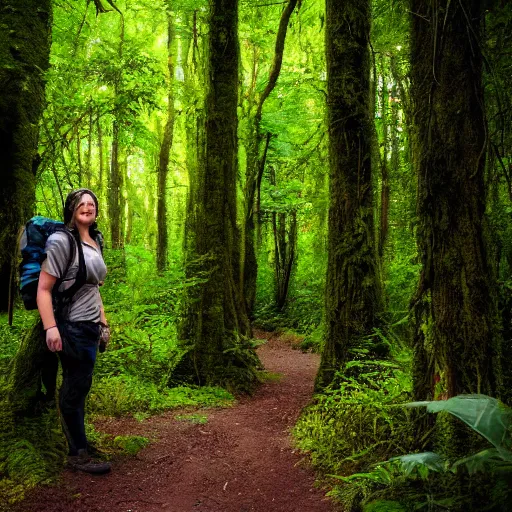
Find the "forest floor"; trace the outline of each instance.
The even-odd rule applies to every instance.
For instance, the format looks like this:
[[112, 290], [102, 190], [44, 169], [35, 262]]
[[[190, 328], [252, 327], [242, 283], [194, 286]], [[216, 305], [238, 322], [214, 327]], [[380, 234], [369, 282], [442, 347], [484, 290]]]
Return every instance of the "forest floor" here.
[[[132, 418], [110, 419], [95, 422], [96, 430], [117, 435], [138, 435], [147, 437], [153, 442], [135, 456], [113, 460], [111, 473], [102, 477], [65, 471], [58, 485], [39, 488], [28, 494], [17, 510], [25, 512], [100, 512], [157, 512], [333, 512], [336, 508], [315, 485], [315, 476], [305, 457], [292, 448], [290, 430], [312, 395], [314, 378], [319, 364], [319, 356], [293, 349], [293, 339], [275, 336], [271, 333], [255, 332], [256, 338], [267, 338], [268, 342], [257, 350], [267, 372], [276, 377], [268, 380], [250, 397], [243, 397], [231, 408], [194, 411], [171, 411], [139, 422]], [[179, 420], [180, 415], [192, 419], [207, 416], [206, 423]]]

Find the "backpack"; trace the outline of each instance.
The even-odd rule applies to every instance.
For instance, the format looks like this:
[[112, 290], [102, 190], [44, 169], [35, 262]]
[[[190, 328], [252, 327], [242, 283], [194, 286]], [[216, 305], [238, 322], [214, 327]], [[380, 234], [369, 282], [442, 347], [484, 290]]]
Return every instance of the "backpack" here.
[[[22, 261], [19, 266], [20, 280], [20, 290], [24, 305], [27, 310], [37, 309], [36, 298], [41, 265], [46, 257], [45, 248], [46, 242], [49, 236], [57, 232], [65, 232], [68, 236], [71, 248], [70, 257], [62, 277], [58, 279], [53, 288], [54, 307], [60, 308], [64, 305], [69, 303], [74, 295], [86, 282], [86, 267], [81, 244], [78, 233], [74, 235], [62, 222], [36, 215], [27, 222], [20, 238], [20, 246]], [[64, 291], [60, 292], [58, 290], [66, 276], [72, 263], [75, 259], [77, 248], [79, 259], [79, 266], [77, 275], [74, 284]], [[102, 242], [99, 246], [102, 250]]]

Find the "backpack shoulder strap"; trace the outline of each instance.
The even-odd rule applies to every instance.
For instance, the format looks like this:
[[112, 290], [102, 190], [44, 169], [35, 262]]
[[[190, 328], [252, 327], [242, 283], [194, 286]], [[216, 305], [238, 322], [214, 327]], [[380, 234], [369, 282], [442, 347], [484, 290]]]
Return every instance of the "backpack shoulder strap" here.
[[64, 271], [61, 277], [59, 278], [54, 286], [54, 289], [57, 290], [66, 278], [69, 272], [71, 266], [75, 259], [76, 253], [77, 248], [74, 236], [68, 228], [64, 227], [64, 228], [58, 230], [58, 231], [66, 234], [70, 245], [69, 257], [66, 264]]
[[64, 316], [66, 307], [67, 307], [78, 290], [86, 283], [87, 271], [80, 236], [78, 232], [72, 232], [66, 229], [67, 233], [69, 234], [70, 248], [71, 248], [70, 257], [67, 264], [66, 271], [60, 281], [54, 287], [58, 292], [58, 288], [67, 274], [72, 263], [75, 259], [76, 251], [78, 251], [78, 271], [74, 283], [67, 289], [57, 293], [55, 296], [56, 302], [56, 307], [59, 311], [60, 316]]

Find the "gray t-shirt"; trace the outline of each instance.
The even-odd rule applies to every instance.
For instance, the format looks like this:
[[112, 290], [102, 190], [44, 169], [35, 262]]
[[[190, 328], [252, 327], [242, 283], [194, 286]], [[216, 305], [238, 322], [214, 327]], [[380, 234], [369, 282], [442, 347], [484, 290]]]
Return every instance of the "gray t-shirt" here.
[[[99, 284], [104, 281], [107, 269], [99, 249], [85, 242], [81, 242], [87, 271], [86, 283], [73, 295], [68, 312], [68, 321], [87, 321], [100, 322], [101, 299], [99, 291]], [[70, 238], [66, 233], [56, 232], [48, 238], [45, 248], [46, 257], [41, 266], [42, 270], [59, 279], [63, 276], [71, 254]], [[68, 289], [75, 281], [79, 266], [78, 259], [78, 251], [75, 250], [75, 257], [58, 291]]]

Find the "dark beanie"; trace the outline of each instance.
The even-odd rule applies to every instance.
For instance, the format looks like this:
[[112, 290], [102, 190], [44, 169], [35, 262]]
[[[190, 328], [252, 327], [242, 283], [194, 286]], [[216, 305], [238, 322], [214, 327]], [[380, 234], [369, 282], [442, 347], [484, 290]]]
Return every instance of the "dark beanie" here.
[[80, 203], [81, 199], [85, 194], [89, 194], [93, 199], [96, 209], [96, 217], [99, 211], [98, 202], [96, 195], [90, 190], [86, 188], [81, 188], [71, 191], [66, 198], [64, 209], [64, 221], [65, 225], [69, 226], [73, 218], [73, 215], [77, 207]]

